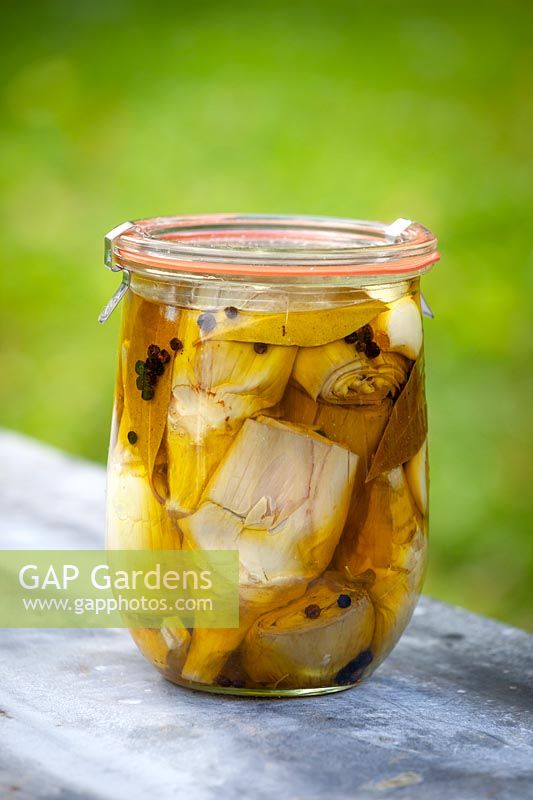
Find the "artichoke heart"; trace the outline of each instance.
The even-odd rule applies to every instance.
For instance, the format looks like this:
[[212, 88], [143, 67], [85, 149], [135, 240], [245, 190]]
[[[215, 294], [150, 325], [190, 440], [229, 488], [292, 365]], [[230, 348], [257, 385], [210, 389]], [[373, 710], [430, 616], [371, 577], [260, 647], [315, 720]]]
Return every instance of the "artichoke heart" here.
[[245, 418], [274, 409], [281, 399], [291, 371], [297, 347], [267, 347], [263, 351], [246, 342], [198, 341], [202, 320], [199, 311], [182, 311], [178, 336], [183, 347], [175, 357], [167, 428], [168, 476], [170, 492], [170, 508], [180, 514], [189, 513], [194, 510], [204, 487]]
[[292, 378], [314, 400], [320, 399], [328, 403], [347, 404], [363, 404], [380, 403], [388, 396], [395, 397], [408, 377], [409, 361], [399, 354], [391, 352], [383, 352], [375, 358], [370, 358], [363, 352], [358, 352], [354, 346], [341, 339], [320, 347], [300, 348], [293, 369]]
[[168, 502], [168, 509], [179, 518], [185, 514], [191, 513], [195, 509], [207, 481], [231, 444], [233, 438], [231, 434], [218, 431], [209, 431], [205, 433], [200, 444], [185, 431], [173, 427], [169, 422], [166, 439], [168, 458], [168, 479], [170, 498]]
[[417, 604], [422, 586], [426, 562], [426, 538], [421, 530], [417, 530], [412, 540], [399, 551], [395, 567], [374, 570], [375, 579], [368, 590], [375, 609], [375, 631], [371, 647], [376, 656], [375, 665], [380, 663], [396, 645], [409, 621]]
[[336, 306], [308, 311], [290, 310], [276, 313], [241, 310], [229, 317], [222, 311], [212, 313], [213, 320], [208, 330], [203, 334], [204, 338], [228, 341], [249, 342], [262, 342], [273, 345], [313, 347], [323, 345], [341, 338], [364, 325], [387, 308], [381, 300], [373, 300], [361, 292], [357, 303], [354, 296], [350, 305]]
[[402, 467], [398, 467], [374, 480], [365, 486], [365, 496], [360, 503], [361, 523], [359, 528], [345, 530], [334, 558], [335, 565], [353, 580], [360, 580], [363, 575], [376, 610], [376, 626], [371, 648], [377, 660], [381, 660], [395, 645], [410, 618], [416, 604], [421, 586], [425, 564], [426, 538], [422, 531], [422, 521], [410, 491]]
[[145, 464], [126, 451], [122, 453], [122, 457], [117, 457], [120, 451], [116, 451], [109, 464], [107, 486], [107, 549], [160, 550], [172, 550], [181, 548], [180, 536], [165, 508], [158, 500], [152, 490]]
[[383, 350], [389, 350], [397, 352], [412, 360], [417, 358], [422, 347], [423, 333], [421, 312], [415, 300], [409, 296], [405, 296], [389, 304], [389, 309], [381, 313], [372, 324], [377, 342]]
[[339, 573], [328, 572], [311, 584], [303, 596], [283, 607], [269, 612], [258, 618], [247, 634], [243, 648], [243, 666], [253, 683], [276, 688], [291, 687], [310, 688], [335, 684], [337, 674], [351, 661], [370, 647], [374, 631], [374, 610], [366, 590], [348, 583]]
[[409, 281], [399, 281], [395, 280], [394, 283], [388, 284], [382, 284], [374, 286], [368, 286], [365, 290], [368, 296], [374, 299], [377, 299], [385, 303], [389, 304], [401, 298], [409, 292]]
[[426, 514], [428, 505], [429, 468], [427, 450], [427, 437], [418, 452], [404, 465], [406, 478], [411, 491], [417, 505], [422, 514]]
[[311, 431], [264, 417], [254, 420], [247, 420], [205, 489], [198, 510], [180, 520], [185, 548], [239, 550], [240, 575], [241, 626], [229, 635], [217, 638], [217, 649], [212, 648], [216, 633], [197, 630], [193, 634], [191, 646], [183, 674], [187, 679], [207, 682], [216, 676], [229, 652], [238, 645], [255, 618], [264, 611], [287, 602], [305, 591], [306, 584], [324, 571], [332, 557], [345, 521], [356, 471], [358, 456]]
[[183, 665], [190, 641], [190, 633], [187, 628], [163, 627], [161, 629], [157, 628], [131, 629], [130, 633], [141, 653], [161, 671], [165, 672], [168, 668], [179, 671]]
[[[213, 476], [202, 497], [202, 502], [214, 504], [235, 516], [242, 529], [238, 543], [242, 564], [249, 574], [251, 583], [268, 581], [275, 577], [300, 577], [310, 580], [318, 575], [328, 564], [343, 526], [353, 485], [358, 457], [347, 449], [331, 442], [324, 437], [302, 427], [263, 417], [256, 420], [247, 420], [227, 455]], [[209, 535], [204, 527], [203, 537]]]

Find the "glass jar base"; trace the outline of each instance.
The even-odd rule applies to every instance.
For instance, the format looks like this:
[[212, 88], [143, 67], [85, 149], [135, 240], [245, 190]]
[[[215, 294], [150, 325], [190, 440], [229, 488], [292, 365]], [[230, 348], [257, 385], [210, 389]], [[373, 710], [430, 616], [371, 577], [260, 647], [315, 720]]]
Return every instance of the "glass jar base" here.
[[195, 691], [212, 694], [242, 697], [273, 698], [281, 699], [322, 695], [337, 693], [353, 688], [361, 683], [348, 684], [350, 685], [294, 689], [288, 689], [250, 688], [224, 687], [216, 685], [203, 684], [190, 681], [186, 681], [171, 675], [162, 672], [163, 677], [170, 682], [181, 687]]

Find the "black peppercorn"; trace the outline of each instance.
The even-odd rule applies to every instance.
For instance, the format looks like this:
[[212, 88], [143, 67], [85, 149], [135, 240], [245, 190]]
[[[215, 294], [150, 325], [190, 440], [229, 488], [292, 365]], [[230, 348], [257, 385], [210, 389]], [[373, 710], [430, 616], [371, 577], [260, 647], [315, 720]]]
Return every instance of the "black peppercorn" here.
[[148, 347], [147, 352], [149, 357], [156, 357], [158, 356], [160, 352], [160, 348], [155, 344], [150, 344]]
[[311, 619], [315, 619], [319, 617], [321, 612], [320, 606], [317, 604], [311, 604], [305, 607], [304, 612], [307, 617]]
[[358, 340], [355, 344], [355, 348], [357, 352], [366, 352], [366, 350], [367, 346], [365, 342]]
[[137, 389], [142, 390], [144, 386], [145, 382], [144, 377], [140, 375], [138, 376], [136, 380], [136, 385]]
[[144, 387], [141, 395], [143, 400], [147, 401], [151, 400], [154, 396], [154, 389], [150, 387]]
[[349, 344], [353, 344], [357, 341], [358, 335], [357, 331], [351, 333], [344, 337], [344, 341]]
[[128, 440], [130, 444], [134, 445], [137, 441], [138, 440], [138, 436], [136, 432], [132, 430], [130, 430], [127, 435]]
[[263, 354], [267, 351], [268, 347], [268, 345], [264, 343], [260, 342], [256, 342], [255, 344], [254, 342], [254, 351], [258, 354]]
[[181, 340], [176, 337], [175, 337], [170, 340], [169, 344], [171, 349], [176, 352], [182, 350], [183, 348], [183, 344]]
[[158, 358], [161, 364], [167, 364], [170, 360], [171, 356], [170, 355], [166, 349], [162, 349], [159, 354]]
[[135, 364], [135, 371], [138, 375], [142, 375], [143, 374], [145, 369], [145, 365], [144, 361], [140, 360], [137, 360]]
[[338, 607], [343, 609], [348, 608], [351, 604], [351, 599], [349, 595], [345, 594], [340, 594], [337, 600], [337, 603]]
[[366, 354], [370, 359], [375, 358], [381, 354], [381, 350], [378, 344], [374, 341], [370, 341], [370, 342], [366, 344]]
[[361, 652], [358, 656], [346, 664], [336, 675], [336, 683], [340, 685], [349, 685], [355, 683], [361, 678], [364, 671], [370, 664], [373, 659], [373, 654], [371, 650], [366, 650]]
[[199, 315], [197, 319], [197, 323], [200, 328], [202, 332], [206, 334], [212, 331], [216, 326], [216, 320], [213, 314], [208, 312], [204, 312]]
[[366, 324], [360, 328], [357, 332], [358, 336], [357, 338], [366, 343], [370, 342], [373, 337], [373, 330], [370, 324]]
[[236, 318], [235, 317], [239, 314], [238, 309], [232, 306], [231, 306], [224, 308], [225, 315], [230, 319]]

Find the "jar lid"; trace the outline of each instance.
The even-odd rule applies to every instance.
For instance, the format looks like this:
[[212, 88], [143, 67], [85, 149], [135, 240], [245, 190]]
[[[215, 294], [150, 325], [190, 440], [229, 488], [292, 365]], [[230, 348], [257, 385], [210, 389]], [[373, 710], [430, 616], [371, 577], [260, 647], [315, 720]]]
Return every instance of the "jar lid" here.
[[342, 276], [367, 277], [372, 280], [415, 277], [427, 271], [439, 258], [436, 239], [430, 231], [420, 224], [401, 218], [392, 223], [323, 217], [280, 215], [215, 214], [190, 216], [160, 217], [123, 223], [105, 236], [105, 265], [114, 271], [124, 269], [138, 273], [167, 278], [196, 274], [246, 280], [252, 278], [283, 279], [288, 276], [304, 278]]

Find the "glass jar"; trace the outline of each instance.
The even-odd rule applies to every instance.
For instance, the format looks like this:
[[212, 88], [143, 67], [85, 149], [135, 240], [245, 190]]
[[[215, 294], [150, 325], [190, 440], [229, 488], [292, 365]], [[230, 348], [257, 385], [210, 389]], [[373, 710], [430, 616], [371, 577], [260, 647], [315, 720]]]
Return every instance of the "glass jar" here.
[[108, 548], [238, 550], [240, 626], [222, 629], [161, 627], [131, 631], [142, 653], [172, 682], [195, 689], [234, 694], [271, 695], [321, 694], [351, 687], [370, 675], [396, 644], [411, 616], [421, 590], [426, 558], [428, 499], [427, 427], [424, 388], [423, 335], [419, 278], [438, 258], [435, 237], [423, 226], [401, 219], [391, 225], [355, 220], [284, 216], [216, 215], [151, 219], [123, 225], [106, 236], [106, 265], [123, 273], [124, 306], [108, 478], [107, 537]]

